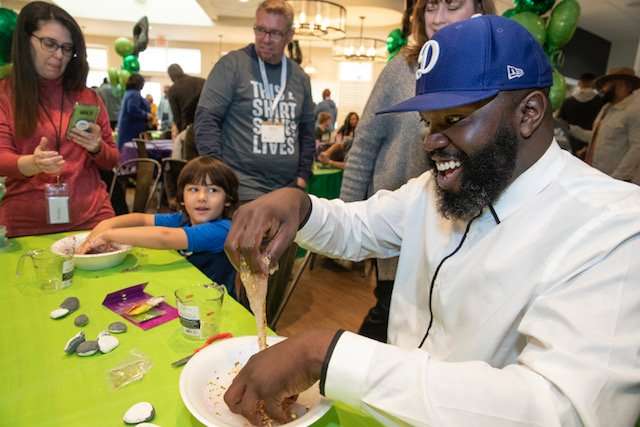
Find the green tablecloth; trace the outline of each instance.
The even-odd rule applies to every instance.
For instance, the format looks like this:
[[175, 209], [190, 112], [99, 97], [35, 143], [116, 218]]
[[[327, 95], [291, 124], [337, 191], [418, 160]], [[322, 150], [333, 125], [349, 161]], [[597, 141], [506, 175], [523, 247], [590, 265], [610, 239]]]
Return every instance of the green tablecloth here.
[[343, 172], [341, 169], [333, 168], [322, 168], [318, 162], [314, 162], [312, 170], [312, 174], [309, 181], [307, 190], [309, 194], [315, 195], [319, 197], [330, 199], [339, 198]]
[[[101, 305], [106, 294], [145, 281], [149, 282], [146, 291], [153, 295], [165, 295], [170, 305], [175, 305], [174, 290], [183, 286], [206, 282], [207, 278], [174, 251], [145, 250], [141, 269], [123, 273], [124, 268], [135, 266], [137, 257], [130, 254], [121, 266], [96, 272], [76, 270], [72, 287], [53, 293], [46, 293], [27, 287], [24, 280], [17, 280], [15, 270], [19, 256], [29, 249], [46, 248], [64, 235], [48, 235], [13, 239], [11, 249], [0, 253], [0, 312], [2, 316], [0, 327], [0, 364], [2, 371], [0, 386], [0, 426], [19, 426], [112, 426], [123, 425], [121, 418], [128, 407], [139, 401], [150, 401], [158, 411], [154, 422], [161, 427], [201, 425], [188, 411], [181, 401], [178, 386], [180, 369], [171, 368], [170, 363], [190, 353], [198, 344], [183, 337], [177, 319], [146, 331], [129, 324], [129, 332], [118, 336], [121, 345], [111, 353], [89, 357], [67, 356], [63, 351], [66, 341], [80, 330], [72, 324], [75, 316], [82, 313], [89, 315], [90, 323], [82, 329], [91, 340], [110, 323], [121, 318]], [[107, 372], [127, 358], [132, 350], [143, 353], [154, 365], [143, 379], [118, 390], [113, 389], [107, 380]], [[231, 331], [234, 335], [255, 335], [255, 324], [251, 314], [230, 298], [224, 304], [221, 331]], [[348, 408], [336, 406], [315, 424], [319, 426], [371, 426], [374, 421]], [[77, 312], [60, 320], [51, 320], [48, 314], [68, 296], [78, 296], [81, 306]]]

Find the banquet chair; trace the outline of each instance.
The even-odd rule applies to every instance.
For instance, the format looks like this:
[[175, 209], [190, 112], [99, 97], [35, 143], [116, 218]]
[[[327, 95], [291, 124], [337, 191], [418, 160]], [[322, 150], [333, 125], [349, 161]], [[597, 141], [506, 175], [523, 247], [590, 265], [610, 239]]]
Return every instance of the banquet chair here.
[[136, 145], [137, 151], [137, 157], [140, 158], [148, 158], [150, 157], [146, 147], [146, 140], [144, 139], [138, 138], [134, 138], [133, 141]]
[[166, 198], [168, 207], [172, 210], [178, 210], [179, 206], [177, 204], [177, 184], [179, 175], [183, 168], [187, 162], [185, 160], [169, 158], [162, 159], [162, 170], [164, 186], [164, 191]]
[[121, 163], [118, 167], [114, 168], [114, 175], [109, 192], [110, 198], [113, 193], [116, 185], [123, 185], [130, 176], [132, 167], [135, 167], [135, 184], [133, 206], [131, 212], [145, 213], [151, 201], [156, 194], [156, 189], [162, 173], [162, 167], [160, 163], [154, 159], [144, 158], [134, 158]]

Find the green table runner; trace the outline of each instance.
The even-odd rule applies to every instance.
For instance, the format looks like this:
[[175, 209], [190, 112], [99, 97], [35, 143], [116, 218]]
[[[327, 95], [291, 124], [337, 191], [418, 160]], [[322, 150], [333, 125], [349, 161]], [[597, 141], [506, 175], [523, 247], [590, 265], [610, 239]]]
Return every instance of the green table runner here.
[[[128, 323], [128, 332], [117, 336], [121, 343], [112, 353], [87, 357], [67, 356], [63, 350], [66, 341], [80, 330], [73, 323], [73, 319], [82, 312], [90, 317], [90, 323], [83, 328], [88, 339], [93, 339], [112, 322], [123, 319], [101, 305], [106, 294], [142, 282], [149, 282], [145, 291], [155, 296], [164, 295], [171, 305], [175, 306], [174, 290], [184, 286], [208, 282], [207, 277], [174, 251], [143, 250], [127, 257], [124, 263], [114, 268], [95, 272], [76, 269], [71, 288], [52, 293], [45, 293], [27, 285], [25, 280], [16, 278], [15, 271], [18, 259], [27, 249], [47, 248], [64, 234], [12, 239], [12, 248], [0, 253], [0, 309], [3, 317], [0, 326], [0, 364], [3, 372], [0, 383], [0, 426], [123, 426], [122, 415], [131, 405], [140, 401], [150, 401], [158, 411], [153, 423], [162, 426], [201, 426], [183, 404], [179, 394], [179, 369], [172, 368], [169, 363], [188, 354], [200, 344], [183, 337], [177, 319], [146, 331]], [[107, 381], [107, 372], [129, 357], [134, 350], [145, 355], [154, 365], [142, 380], [117, 390]], [[238, 336], [255, 334], [255, 323], [250, 313], [227, 296], [224, 303], [221, 331], [229, 331]], [[336, 406], [315, 425], [320, 426], [369, 426], [376, 423], [371, 419], [343, 406]], [[53, 321], [48, 315], [69, 295], [80, 299], [80, 309], [63, 319]], [[127, 272], [122, 271], [135, 266], [138, 259], [142, 260], [140, 268]]]

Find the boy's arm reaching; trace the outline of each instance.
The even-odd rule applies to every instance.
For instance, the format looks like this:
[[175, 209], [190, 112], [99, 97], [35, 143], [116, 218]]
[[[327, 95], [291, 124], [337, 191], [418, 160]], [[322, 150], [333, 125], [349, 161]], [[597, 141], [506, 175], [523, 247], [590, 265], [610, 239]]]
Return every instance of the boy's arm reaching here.
[[99, 235], [110, 229], [134, 227], [153, 226], [154, 224], [154, 216], [150, 214], [134, 213], [118, 216], [116, 216], [102, 221], [96, 226], [78, 249], [76, 249], [76, 254], [85, 254], [93, 248], [97, 248], [97, 246], [92, 243], [96, 238]]
[[117, 243], [153, 249], [174, 249], [179, 250], [188, 248], [188, 239], [185, 231], [181, 228], [150, 226], [142, 226], [140, 227], [118, 228], [109, 229], [96, 235], [88, 244], [87, 250], [92, 249], [98, 249], [106, 246], [110, 243]]

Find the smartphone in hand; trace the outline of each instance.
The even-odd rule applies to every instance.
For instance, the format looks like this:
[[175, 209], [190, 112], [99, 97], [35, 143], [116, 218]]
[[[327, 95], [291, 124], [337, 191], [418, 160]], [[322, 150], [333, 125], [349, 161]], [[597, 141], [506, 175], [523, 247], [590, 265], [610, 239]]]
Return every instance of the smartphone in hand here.
[[70, 137], [70, 132], [74, 129], [85, 131], [89, 129], [90, 124], [96, 122], [100, 109], [101, 108], [97, 105], [75, 103], [67, 131], [67, 137]]

